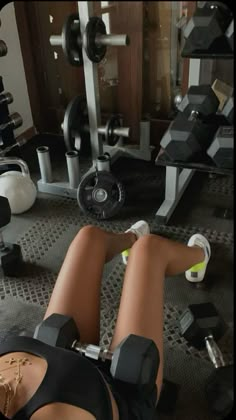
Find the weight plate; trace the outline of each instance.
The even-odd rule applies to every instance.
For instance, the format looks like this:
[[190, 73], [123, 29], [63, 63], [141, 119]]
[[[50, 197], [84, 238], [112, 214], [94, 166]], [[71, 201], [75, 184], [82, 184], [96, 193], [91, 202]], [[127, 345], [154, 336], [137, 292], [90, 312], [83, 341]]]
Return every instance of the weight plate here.
[[79, 44], [79, 39], [81, 39], [80, 25], [79, 16], [78, 14], [70, 14], [67, 18], [63, 26], [62, 31], [62, 45], [63, 51], [67, 59], [71, 65], [76, 66], [83, 66], [82, 48]]
[[106, 128], [105, 139], [107, 143], [107, 144], [112, 146], [116, 145], [119, 140], [120, 136], [114, 134], [114, 129], [117, 128], [121, 127], [121, 121], [119, 116], [118, 115], [114, 115], [107, 121]]
[[106, 46], [100, 46], [96, 44], [96, 36], [99, 35], [106, 35], [106, 28], [104, 23], [101, 18], [97, 17], [91, 17], [87, 25], [85, 30], [83, 42], [86, 53], [88, 57], [92, 62], [99, 63], [104, 57], [106, 53]]
[[82, 143], [81, 140], [83, 140], [84, 128], [88, 123], [88, 119], [87, 104], [85, 97], [81, 96], [77, 96], [76, 98], [72, 99], [68, 105], [64, 116], [63, 127], [63, 131], [66, 147], [68, 151], [76, 149], [78, 150], [78, 147], [76, 147], [76, 140], [80, 139], [80, 143]]
[[114, 177], [111, 172], [103, 171], [93, 171], [83, 177], [79, 185], [77, 193], [77, 198], [80, 209], [86, 214], [99, 220], [109, 219], [118, 213], [124, 205], [125, 197], [125, 192], [123, 184]]

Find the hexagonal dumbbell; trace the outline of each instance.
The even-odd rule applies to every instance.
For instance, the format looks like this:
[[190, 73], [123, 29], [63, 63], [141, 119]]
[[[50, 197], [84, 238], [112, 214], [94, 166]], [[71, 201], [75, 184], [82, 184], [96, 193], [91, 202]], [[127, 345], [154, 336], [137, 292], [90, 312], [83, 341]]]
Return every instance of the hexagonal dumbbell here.
[[205, 121], [211, 116], [214, 115], [217, 110], [219, 105], [219, 101], [210, 85], [203, 85], [199, 86], [191, 86], [181, 102], [178, 106], [179, 113], [173, 122], [172, 122], [159, 143], [171, 160], [176, 161], [181, 161], [186, 162], [192, 159], [199, 153], [206, 150], [217, 128], [215, 122], [209, 122]]
[[226, 39], [227, 39], [230, 46], [233, 52], [234, 50], [234, 20], [233, 18], [227, 29], [225, 33]]
[[206, 397], [210, 408], [218, 420], [219, 419], [225, 419], [231, 412], [234, 404], [233, 365], [226, 366], [224, 360], [223, 356], [216, 342], [222, 338], [226, 332], [227, 326], [222, 317], [221, 317], [212, 303], [208, 302], [206, 303], [189, 305], [187, 309], [180, 315], [179, 324], [180, 332], [190, 344], [200, 350], [206, 347], [210, 359], [214, 365], [215, 369], [208, 379], [205, 385]]
[[[0, 230], [0, 272], [7, 276], [11, 276], [18, 277], [22, 262], [22, 258], [21, 249], [19, 245], [4, 242], [2, 234]], [[0, 195], [0, 229], [10, 222], [11, 218], [11, 211], [8, 199]]]
[[37, 326], [33, 337], [49, 345], [70, 349], [77, 351], [82, 355], [95, 360], [111, 361], [110, 372], [114, 379], [124, 382], [143, 394], [150, 391], [154, 387], [159, 366], [159, 352], [153, 340], [131, 334], [122, 341], [116, 348], [114, 352], [107, 350], [95, 345], [87, 344], [82, 344], [79, 340], [79, 332], [73, 318], [58, 314], [53, 314]]
[[207, 151], [207, 153], [215, 163], [217, 167], [222, 168], [227, 168], [232, 169], [234, 166], [234, 128], [231, 126], [221, 126], [217, 131], [211, 144]]
[[198, 2], [198, 6], [184, 29], [184, 33], [185, 43], [183, 51], [185, 56], [200, 52], [210, 50], [213, 46], [215, 47], [217, 41], [225, 36], [225, 32], [230, 24], [232, 17], [232, 13], [228, 7], [222, 2], [205, 1], [201, 2]]

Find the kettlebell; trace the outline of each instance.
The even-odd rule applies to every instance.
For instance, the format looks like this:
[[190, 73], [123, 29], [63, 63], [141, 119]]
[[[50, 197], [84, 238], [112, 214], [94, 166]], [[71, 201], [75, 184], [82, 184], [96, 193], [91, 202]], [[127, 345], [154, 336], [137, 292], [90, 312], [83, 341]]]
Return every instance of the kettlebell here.
[[17, 165], [21, 168], [21, 172], [15, 171], [8, 171], [3, 173], [0, 177], [0, 195], [8, 198], [12, 214], [19, 214], [24, 212], [31, 208], [35, 201], [37, 193], [36, 187], [31, 179], [28, 167], [26, 162], [16, 157], [10, 157], [8, 158], [4, 157], [0, 159], [0, 166], [5, 165]]

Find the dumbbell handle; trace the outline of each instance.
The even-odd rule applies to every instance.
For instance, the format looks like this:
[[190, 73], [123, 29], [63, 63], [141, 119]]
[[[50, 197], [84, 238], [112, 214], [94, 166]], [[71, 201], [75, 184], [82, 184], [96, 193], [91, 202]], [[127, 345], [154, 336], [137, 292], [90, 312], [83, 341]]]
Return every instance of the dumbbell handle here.
[[2, 40], [0, 40], [0, 57], [2, 57], [6, 55], [8, 51], [8, 49], [4, 41]]
[[85, 344], [83, 344], [79, 341], [75, 340], [72, 345], [71, 348], [76, 351], [80, 353], [80, 354], [92, 359], [97, 360], [101, 359], [103, 361], [107, 360], [111, 361], [113, 356], [113, 353], [106, 349], [104, 349], [98, 346], [90, 344], [89, 345]]
[[211, 360], [215, 367], [215, 368], [219, 368], [220, 367], [225, 366], [224, 358], [220, 349], [216, 343], [212, 335], [208, 335], [210, 336], [205, 337], [206, 349], [207, 347], [208, 354]]
[[19, 113], [14, 113], [9, 116], [10, 120], [7, 122], [0, 125], [0, 132], [4, 130], [8, 127], [11, 126], [15, 129], [21, 126], [23, 122], [22, 118]]
[[195, 121], [198, 117], [199, 119], [199, 112], [198, 112], [194, 110], [193, 110], [188, 118], [189, 121]]
[[[127, 46], [129, 43], [129, 39], [128, 35], [124, 34], [114, 35], [115, 34], [111, 34], [107, 35], [97, 35], [95, 39], [96, 44], [99, 46]], [[51, 36], [50, 37], [50, 44], [53, 46], [62, 46], [62, 36], [60, 35], [53, 35]], [[77, 40], [79, 46], [81, 46], [81, 37], [78, 37]]]
[[11, 93], [7, 92], [8, 93], [4, 93], [0, 95], [0, 105], [3, 105], [1, 104], [5, 103], [9, 104], [13, 102], [13, 97]]

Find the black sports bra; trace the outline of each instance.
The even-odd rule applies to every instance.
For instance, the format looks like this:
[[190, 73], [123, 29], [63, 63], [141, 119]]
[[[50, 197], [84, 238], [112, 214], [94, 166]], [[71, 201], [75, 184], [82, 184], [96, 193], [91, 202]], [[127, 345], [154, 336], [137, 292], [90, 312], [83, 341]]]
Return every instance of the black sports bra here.
[[[47, 370], [43, 379], [37, 390], [33, 396], [24, 407], [23, 407], [13, 416], [12, 420], [27, 420], [40, 408], [48, 404], [55, 402], [61, 402], [77, 406], [91, 413], [98, 420], [112, 420], [113, 418], [111, 401], [107, 386], [100, 371], [94, 364], [84, 357], [72, 351], [53, 347], [31, 337], [19, 336], [9, 338], [6, 342], [0, 343], [0, 357], [7, 353], [20, 351], [27, 352], [45, 359], [48, 364]], [[6, 419], [7, 418], [0, 414], [0, 419]]]

